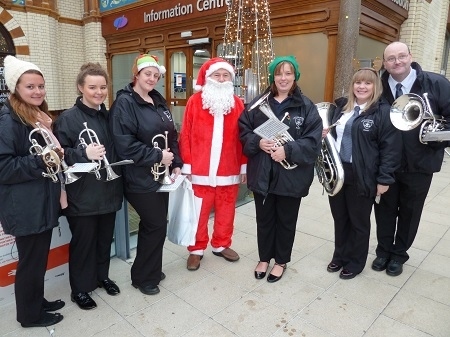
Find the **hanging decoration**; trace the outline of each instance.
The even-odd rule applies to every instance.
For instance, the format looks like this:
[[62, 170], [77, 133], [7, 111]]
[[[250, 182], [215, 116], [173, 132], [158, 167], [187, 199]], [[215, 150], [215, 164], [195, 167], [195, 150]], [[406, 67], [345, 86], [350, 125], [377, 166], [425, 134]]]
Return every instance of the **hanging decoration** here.
[[237, 95], [241, 97], [246, 104], [253, 98], [265, 90], [268, 86], [268, 65], [274, 58], [272, 36], [270, 24], [270, 12], [268, 0], [232, 0], [227, 9], [223, 47], [219, 51], [219, 55], [231, 63], [236, 68], [235, 86]]

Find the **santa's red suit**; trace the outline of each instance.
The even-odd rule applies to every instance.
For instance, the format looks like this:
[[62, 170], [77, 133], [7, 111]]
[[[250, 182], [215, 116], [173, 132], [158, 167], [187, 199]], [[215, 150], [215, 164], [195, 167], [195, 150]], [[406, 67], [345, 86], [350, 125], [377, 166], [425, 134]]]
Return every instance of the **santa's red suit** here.
[[[203, 199], [196, 237], [196, 243], [188, 248], [191, 254], [203, 255], [209, 241], [208, 230], [208, 220], [213, 207], [215, 212], [211, 244], [213, 251], [219, 252], [231, 246], [231, 237], [233, 233], [235, 209], [241, 175], [246, 173], [246, 159], [242, 152], [242, 148], [239, 138], [238, 119], [244, 108], [242, 101], [233, 94], [234, 106], [226, 113], [212, 113], [209, 108], [204, 108], [204, 102], [201, 91], [190, 97], [186, 106], [179, 142], [180, 151], [183, 162], [182, 174], [191, 175], [194, 193], [198, 197]], [[220, 59], [215, 58], [205, 63], [200, 70], [197, 82], [197, 88], [204, 85], [208, 76], [218, 69], [233, 70], [232, 66]]]

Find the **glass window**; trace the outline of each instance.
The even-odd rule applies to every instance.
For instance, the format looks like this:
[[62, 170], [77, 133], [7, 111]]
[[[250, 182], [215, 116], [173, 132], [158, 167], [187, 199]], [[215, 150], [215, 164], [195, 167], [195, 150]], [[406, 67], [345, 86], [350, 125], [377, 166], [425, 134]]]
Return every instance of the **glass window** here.
[[[166, 67], [167, 68], [165, 65], [164, 51], [162, 50], [151, 50], [147, 51], [147, 54], [155, 56], [158, 58], [158, 64], [159, 64]], [[161, 76], [155, 87], [156, 90], [165, 98], [166, 98], [165, 81], [165, 77], [167, 74]]]
[[140, 54], [136, 52], [135, 53], [114, 55], [112, 58], [112, 83], [113, 99], [115, 99], [117, 91], [123, 89], [126, 85], [130, 83], [132, 79], [132, 74], [131, 70], [135, 58]]
[[170, 79], [171, 97], [173, 98], [186, 99], [186, 86], [187, 82], [186, 73], [186, 56], [184, 52], [180, 51], [181, 52], [174, 52], [171, 56], [171, 67], [172, 73]]

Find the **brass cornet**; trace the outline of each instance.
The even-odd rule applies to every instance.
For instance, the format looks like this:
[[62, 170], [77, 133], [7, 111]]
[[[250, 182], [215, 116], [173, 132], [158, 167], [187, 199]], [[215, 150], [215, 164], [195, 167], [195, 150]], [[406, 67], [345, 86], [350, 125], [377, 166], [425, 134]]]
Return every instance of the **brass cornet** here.
[[[170, 177], [169, 173], [169, 169], [170, 165], [166, 165], [159, 163], [155, 163], [151, 171], [154, 177], [154, 181], [158, 181], [160, 183], [164, 185], [168, 185], [173, 183], [174, 179]], [[165, 134], [158, 134], [153, 137], [152, 140], [153, 145], [155, 149], [159, 149], [162, 151], [158, 144], [159, 143], [155, 140], [158, 138], [163, 138], [165, 142], [165, 148], [167, 151], [168, 147], [168, 131], [165, 131]]]
[[[103, 161], [107, 176], [105, 181], [110, 181], [121, 177], [115, 173], [111, 167], [111, 165], [107, 159], [105, 154], [102, 160], [91, 160], [97, 163], [97, 167], [92, 171], [95, 175], [97, 180], [101, 180], [101, 175], [99, 171], [102, 167], [102, 161]], [[90, 143], [96, 143], [99, 145], [101, 144], [97, 135], [95, 131], [87, 127], [87, 122], [84, 122], [83, 124], [85, 128], [80, 132], [79, 136], [80, 146], [86, 148], [88, 145], [82, 136], [83, 133], [86, 132], [89, 138]]]
[[[48, 131], [42, 128], [40, 122], [35, 122], [37, 127], [30, 132], [29, 136], [29, 140], [32, 144], [29, 150], [31, 154], [41, 155], [44, 161], [47, 166], [47, 173], [44, 172], [41, 174], [45, 177], [52, 179], [53, 182], [58, 182], [58, 176], [61, 183], [66, 185], [74, 182], [80, 178], [73, 173], [67, 172], [68, 166], [64, 160], [59, 158], [58, 154], [56, 152], [57, 146], [53, 141]], [[43, 147], [35, 140], [37, 139], [32, 138], [33, 134], [39, 132], [42, 136], [47, 146]]]

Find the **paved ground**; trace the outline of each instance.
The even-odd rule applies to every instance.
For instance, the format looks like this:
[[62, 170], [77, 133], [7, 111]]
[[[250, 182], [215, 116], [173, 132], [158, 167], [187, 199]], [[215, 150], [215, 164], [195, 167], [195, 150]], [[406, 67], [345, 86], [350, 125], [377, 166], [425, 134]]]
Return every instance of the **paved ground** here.
[[9, 336], [56, 336], [60, 337], [109, 336], [225, 336], [268, 336], [357, 337], [393, 336], [397, 337], [450, 336], [450, 157], [446, 156], [442, 171], [434, 177], [416, 240], [409, 252], [411, 257], [406, 264], [402, 275], [395, 277], [371, 270], [370, 265], [373, 259], [376, 242], [374, 220], [370, 245], [370, 252], [366, 269], [353, 280], [340, 280], [337, 274], [330, 274], [325, 270], [333, 251], [333, 226], [327, 198], [316, 180], [313, 185], [309, 196], [302, 201], [292, 259], [282, 279], [274, 284], [253, 278], [253, 271], [258, 259], [256, 243], [255, 214], [253, 202], [237, 207], [236, 226], [233, 247], [242, 256], [238, 262], [231, 263], [207, 251], [198, 271], [192, 272], [186, 270], [186, 249], [167, 242], [164, 251], [164, 271], [168, 277], [160, 284], [161, 294], [146, 297], [130, 285], [130, 263], [113, 257], [110, 276], [120, 285], [122, 293], [115, 297], [108, 296], [101, 288], [92, 294], [99, 307], [91, 311], [82, 311], [70, 301], [68, 278], [62, 278], [45, 290], [48, 299], [62, 298], [67, 303], [61, 312], [66, 318], [54, 327], [22, 329], [15, 320], [15, 303], [0, 306], [0, 333]]

